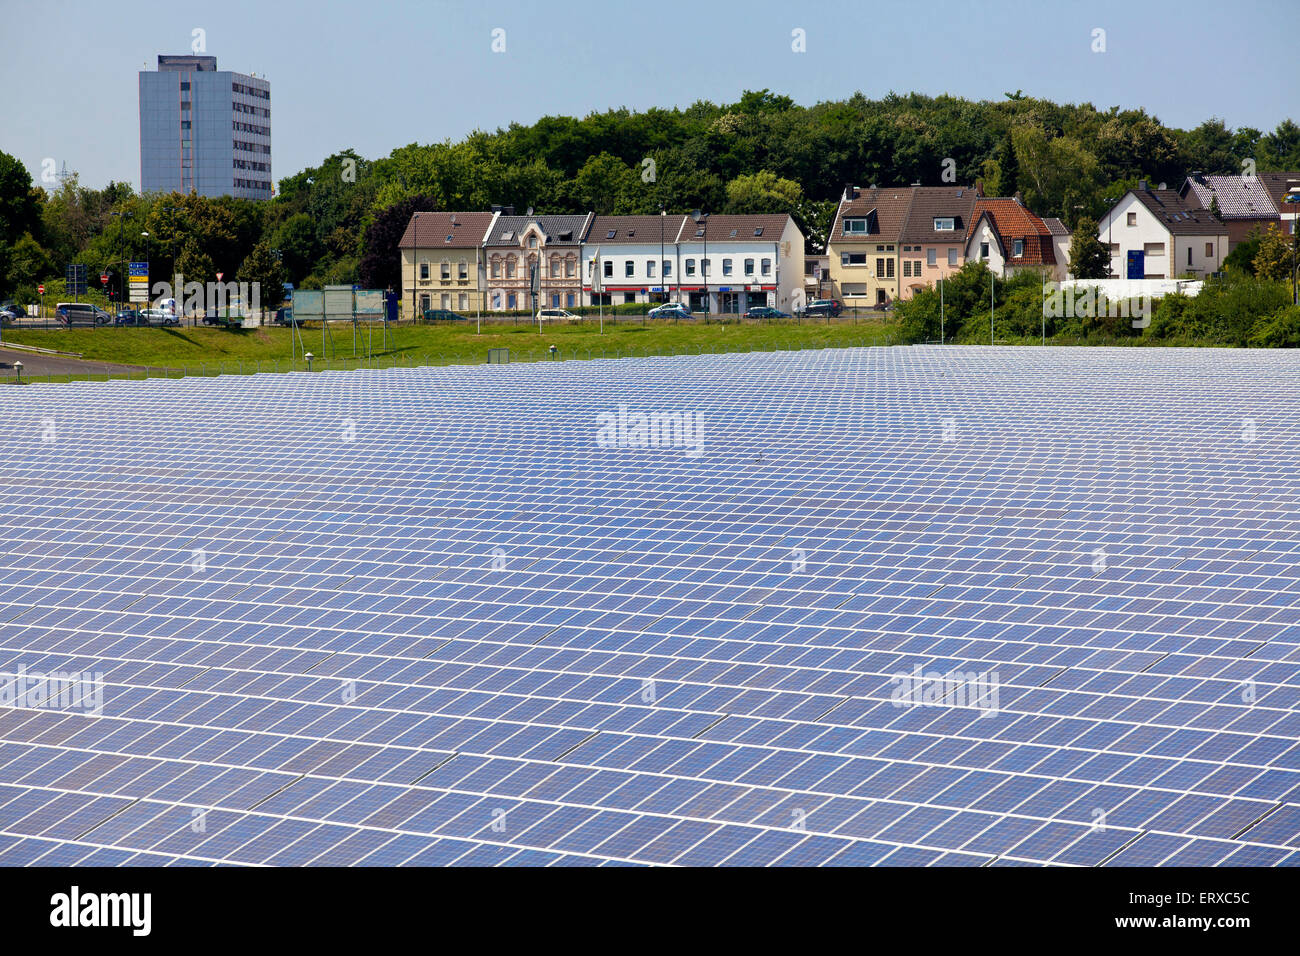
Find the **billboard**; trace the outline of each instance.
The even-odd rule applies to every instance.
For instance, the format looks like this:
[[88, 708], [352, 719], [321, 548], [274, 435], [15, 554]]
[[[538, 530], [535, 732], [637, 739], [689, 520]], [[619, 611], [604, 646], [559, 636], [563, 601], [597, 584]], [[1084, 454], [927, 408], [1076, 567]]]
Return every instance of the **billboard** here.
[[314, 320], [321, 320], [324, 316], [324, 293], [318, 290], [294, 290], [291, 300], [294, 318], [299, 321]]

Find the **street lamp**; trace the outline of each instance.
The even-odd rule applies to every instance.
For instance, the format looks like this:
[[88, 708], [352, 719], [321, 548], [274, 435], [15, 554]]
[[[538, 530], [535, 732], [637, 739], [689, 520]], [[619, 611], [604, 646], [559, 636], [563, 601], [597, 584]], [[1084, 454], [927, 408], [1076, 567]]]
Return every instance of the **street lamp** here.
[[701, 275], [704, 285], [704, 312], [707, 317], [710, 313], [710, 300], [708, 276], [707, 235], [707, 225], [708, 213], [703, 212], [698, 208], [692, 211], [692, 218], [700, 228], [703, 241], [703, 256], [701, 266]]
[[417, 240], [419, 211], [413, 213], [411, 226], [412, 236], [412, 308], [411, 318], [413, 327], [416, 323], [417, 307], [417, 280], [418, 276], [417, 263]]
[[666, 278], [663, 274], [664, 264], [664, 233], [666, 221], [666, 206], [661, 202], [660, 210], [661, 254], [658, 269], [661, 286], [661, 295], [660, 302], [667, 302], [667, 291]]

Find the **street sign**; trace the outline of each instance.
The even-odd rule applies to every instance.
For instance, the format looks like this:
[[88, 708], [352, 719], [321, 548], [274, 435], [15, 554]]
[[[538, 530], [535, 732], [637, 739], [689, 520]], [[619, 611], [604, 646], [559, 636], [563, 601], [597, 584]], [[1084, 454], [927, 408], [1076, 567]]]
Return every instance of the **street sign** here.
[[149, 267], [147, 262], [130, 262], [128, 266], [129, 284], [129, 302], [149, 302]]
[[38, 295], [45, 295], [45, 288], [43, 284], [38, 284]]
[[106, 273], [102, 273], [100, 277], [101, 284], [107, 285], [110, 276]]
[[223, 272], [216, 272], [216, 278], [218, 282], [222, 281], [224, 274]]
[[87, 266], [83, 264], [68, 264], [65, 274], [65, 278], [68, 294], [78, 295], [86, 293], [87, 271]]

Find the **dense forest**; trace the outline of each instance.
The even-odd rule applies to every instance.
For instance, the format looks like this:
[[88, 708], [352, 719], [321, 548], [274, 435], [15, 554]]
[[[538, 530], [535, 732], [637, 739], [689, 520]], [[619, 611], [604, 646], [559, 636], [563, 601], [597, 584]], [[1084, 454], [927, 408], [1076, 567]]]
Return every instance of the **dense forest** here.
[[765, 90], [746, 92], [732, 105], [698, 102], [685, 109], [613, 110], [578, 118], [551, 116], [450, 142], [400, 147], [384, 158], [369, 160], [347, 150], [280, 181], [276, 198], [267, 202], [171, 195], [138, 195], [125, 183], [88, 189], [71, 176], [51, 193], [33, 186], [29, 172], [13, 157], [0, 152], [0, 296], [33, 302], [38, 281], [58, 294], [66, 262], [84, 262], [93, 276], [107, 269], [116, 283], [125, 260], [147, 254], [155, 278], [182, 271], [188, 280], [211, 281], [217, 272], [267, 285], [284, 280], [305, 288], [346, 281], [380, 288], [397, 284], [395, 245], [413, 209], [473, 210], [501, 204], [544, 212], [648, 213], [699, 208], [717, 212], [790, 212], [815, 248], [822, 244], [843, 186], [984, 181], [986, 195], [1022, 194], [1030, 209], [1073, 223], [1100, 216], [1113, 198], [1143, 178], [1175, 186], [1191, 170], [1220, 173], [1300, 169], [1300, 126], [1286, 118], [1272, 132], [1230, 127], [1215, 117], [1190, 130], [1171, 129], [1143, 111], [1056, 103], [1010, 92], [1001, 102], [895, 93], [874, 101], [862, 95], [806, 107]]

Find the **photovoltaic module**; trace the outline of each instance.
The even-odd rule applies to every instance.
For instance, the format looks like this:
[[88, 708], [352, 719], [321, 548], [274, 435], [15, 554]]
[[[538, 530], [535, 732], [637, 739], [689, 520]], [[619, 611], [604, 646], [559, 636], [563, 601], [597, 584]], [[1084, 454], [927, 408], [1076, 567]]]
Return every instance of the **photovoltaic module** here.
[[908, 347], [30, 386], [5, 391], [0, 438], [0, 864], [520, 865], [1294, 865], [1300, 856], [1300, 355], [1281, 350]]

